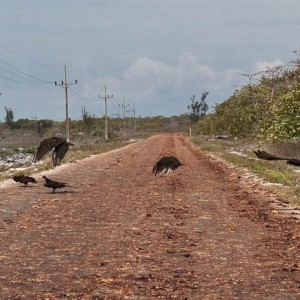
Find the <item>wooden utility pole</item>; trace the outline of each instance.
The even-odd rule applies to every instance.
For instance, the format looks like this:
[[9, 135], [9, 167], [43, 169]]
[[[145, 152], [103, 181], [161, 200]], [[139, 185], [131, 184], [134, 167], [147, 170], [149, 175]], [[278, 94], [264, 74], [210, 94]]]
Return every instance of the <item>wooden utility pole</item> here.
[[30, 118], [34, 119], [36, 122], [36, 131], [38, 134], [38, 120], [37, 115], [34, 116]]
[[76, 80], [73, 82], [67, 82], [67, 74], [66, 65], [64, 65], [64, 76], [65, 80], [60, 82], [60, 84], [55, 81], [55, 85], [64, 87], [65, 91], [66, 117], [66, 140], [69, 141], [70, 137], [70, 121], [69, 116], [68, 99], [68, 89], [71, 85], [76, 84], [77, 84], [77, 80]]
[[105, 102], [105, 141], [108, 141], [108, 119], [107, 104], [107, 99], [111, 98], [114, 96], [112, 95], [107, 95], [106, 90], [106, 84], [105, 86], [105, 93], [104, 97], [100, 97], [102, 96], [98, 95], [99, 98], [104, 98]]
[[136, 115], [135, 104], [133, 104], [133, 130], [136, 131]]
[[118, 119], [118, 130], [120, 133], [120, 118], [119, 109], [119, 105], [118, 107], [118, 111], [117, 115]]
[[[119, 103], [119, 107], [122, 107], [123, 109], [123, 131], [125, 131], [126, 123], [126, 116], [127, 108], [126, 110], [125, 100], [123, 96], [123, 104], [120, 105]], [[129, 106], [129, 105], [130, 104], [126, 105]]]

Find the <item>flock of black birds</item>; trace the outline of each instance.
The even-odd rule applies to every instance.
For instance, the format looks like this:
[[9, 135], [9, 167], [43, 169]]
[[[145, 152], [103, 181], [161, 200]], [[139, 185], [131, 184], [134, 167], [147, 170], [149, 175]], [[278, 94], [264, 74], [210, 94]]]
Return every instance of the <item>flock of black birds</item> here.
[[[74, 146], [74, 144], [69, 142], [62, 138], [58, 137], [51, 137], [45, 139], [41, 141], [39, 146], [34, 156], [33, 161], [35, 163], [39, 161], [48, 153], [52, 150], [52, 159], [53, 167], [59, 166], [61, 161], [65, 156], [69, 149], [69, 146]], [[59, 189], [68, 186], [66, 183], [52, 180], [45, 176], [43, 176], [45, 181], [44, 186], [52, 189], [52, 193], [55, 193], [57, 189]], [[25, 187], [30, 183], [37, 183], [36, 179], [30, 176], [22, 175], [18, 175], [13, 177], [13, 181], [24, 184]]]
[[[70, 146], [75, 145], [62, 138], [56, 137], [53, 137], [42, 140], [33, 159], [34, 162], [41, 160], [47, 153], [53, 150], [52, 155], [53, 168], [59, 165], [61, 161], [65, 156]], [[168, 175], [173, 172], [183, 164], [174, 156], [164, 156], [155, 163], [151, 173], [155, 176], [160, 173]], [[300, 160], [298, 159], [282, 157], [269, 153], [263, 150], [253, 150], [257, 158], [270, 161], [271, 160], [285, 160], [288, 164], [296, 166], [300, 166]], [[43, 176], [45, 181], [44, 186], [52, 189], [52, 193], [55, 193], [57, 189], [60, 189], [68, 186], [68, 184], [66, 183], [52, 180], [45, 176]], [[24, 175], [13, 176], [13, 181], [24, 184], [25, 187], [30, 183], [37, 183], [37, 181], [32, 177]]]
[[[49, 152], [53, 149], [52, 156], [53, 167], [58, 166], [67, 153], [70, 146], [74, 146], [74, 144], [69, 142], [62, 138], [58, 137], [51, 137], [43, 140], [40, 144], [33, 159], [33, 162], [36, 162], [40, 160]], [[168, 175], [173, 172], [183, 164], [174, 156], [164, 156], [157, 161], [152, 170], [152, 175], [153, 173], [155, 177], [159, 173]], [[263, 150], [254, 150], [255, 155], [260, 159], [267, 160], [285, 160], [289, 164], [296, 166], [300, 166], [300, 160], [298, 159], [282, 157], [269, 153]], [[52, 180], [45, 176], [42, 177], [46, 180], [44, 186], [52, 189], [52, 193], [55, 193], [57, 189], [59, 189], [68, 186], [66, 183]], [[14, 181], [24, 184], [25, 187], [30, 183], [37, 183], [37, 181], [32, 177], [24, 175], [20, 175], [12, 177]]]
[[[41, 141], [39, 146], [33, 159], [34, 163], [39, 161], [48, 153], [52, 150], [52, 159], [53, 167], [60, 165], [61, 160], [64, 158], [69, 149], [69, 146], [74, 146], [74, 144], [69, 142], [62, 138], [58, 137], [51, 137], [45, 139]], [[154, 166], [152, 170], [152, 174], [156, 175], [160, 173], [168, 175], [173, 172], [183, 164], [174, 156], [163, 156]], [[52, 180], [45, 176], [41, 177], [45, 180], [44, 186], [52, 189], [52, 193], [55, 193], [57, 189], [60, 189], [68, 186], [68, 184], [66, 183]], [[30, 183], [37, 183], [36, 179], [32, 177], [24, 175], [18, 175], [13, 177], [13, 181], [23, 184], [26, 186]]]

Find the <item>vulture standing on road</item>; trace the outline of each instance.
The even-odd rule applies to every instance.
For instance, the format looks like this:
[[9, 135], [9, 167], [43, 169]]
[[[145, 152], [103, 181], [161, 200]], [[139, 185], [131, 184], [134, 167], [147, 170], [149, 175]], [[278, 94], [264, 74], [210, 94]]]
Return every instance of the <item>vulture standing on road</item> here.
[[13, 180], [16, 182], [24, 184], [24, 186], [27, 186], [29, 182], [30, 183], [37, 183], [37, 182], [33, 177], [22, 175], [17, 175], [19, 176], [15, 176], [14, 175]]
[[168, 174], [172, 172], [177, 168], [183, 164], [174, 156], [163, 156], [154, 166], [152, 172], [155, 176], [159, 173], [161, 172], [163, 174]]
[[58, 166], [66, 154], [69, 148], [69, 146], [73, 146], [75, 145], [69, 142], [68, 143], [65, 139], [58, 137], [51, 137], [45, 139], [41, 141], [33, 160], [35, 162], [36, 162], [42, 159], [47, 153], [53, 149], [54, 149], [52, 153], [52, 159], [53, 165], [54, 167]]
[[50, 188], [52, 188], [52, 193], [55, 193], [56, 191], [56, 189], [62, 188], [67, 186], [67, 184], [63, 182], [61, 182], [55, 181], [50, 179], [45, 176], [43, 176], [41, 177], [45, 179], [45, 183], [44, 186]]
[[299, 159], [289, 158], [280, 157], [269, 153], [265, 151], [261, 150], [257, 150], [253, 151], [255, 154], [259, 159], [268, 160], [285, 160], [288, 164], [296, 166], [300, 166], [300, 161]]

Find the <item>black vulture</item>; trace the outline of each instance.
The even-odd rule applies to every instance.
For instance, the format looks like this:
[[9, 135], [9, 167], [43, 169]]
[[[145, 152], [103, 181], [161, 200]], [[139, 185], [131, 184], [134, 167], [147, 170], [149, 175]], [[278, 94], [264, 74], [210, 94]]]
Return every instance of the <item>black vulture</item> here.
[[36, 153], [33, 159], [34, 163], [42, 159], [47, 153], [53, 149], [54, 149], [52, 153], [52, 158], [53, 166], [55, 167], [59, 165], [61, 161], [65, 156], [69, 148], [69, 146], [74, 146], [74, 144], [66, 141], [65, 139], [58, 137], [51, 137], [45, 139], [41, 141]]
[[262, 150], [254, 150], [255, 155], [260, 159], [267, 160], [285, 160], [288, 164], [296, 166], [300, 166], [300, 160], [298, 159], [282, 157], [274, 155]]
[[45, 179], [45, 183], [44, 186], [50, 188], [52, 188], [52, 193], [55, 193], [56, 191], [56, 189], [62, 188], [67, 186], [67, 184], [63, 182], [61, 182], [55, 181], [50, 179], [45, 176], [43, 176], [41, 177]]
[[16, 182], [24, 184], [24, 186], [27, 186], [28, 183], [37, 183], [37, 182], [33, 177], [22, 175], [16, 175], [18, 176], [14, 176], [13, 179]]
[[159, 173], [161, 172], [163, 174], [168, 174], [172, 172], [177, 168], [183, 164], [174, 156], [163, 156], [154, 166], [152, 172], [155, 176]]

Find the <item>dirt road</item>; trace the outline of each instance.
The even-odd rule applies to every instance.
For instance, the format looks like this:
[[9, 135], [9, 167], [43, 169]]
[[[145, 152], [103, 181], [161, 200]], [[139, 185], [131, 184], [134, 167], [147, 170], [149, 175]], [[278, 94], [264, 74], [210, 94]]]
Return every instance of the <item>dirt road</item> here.
[[[112, 299], [181, 299], [269, 299], [300, 299], [300, 221], [292, 215], [283, 214], [271, 206], [276, 199], [254, 183], [248, 182], [232, 168], [204, 154], [177, 134], [163, 134], [105, 154], [99, 155], [35, 175], [39, 183], [31, 187], [21, 187], [14, 182], [0, 186], [0, 287], [1, 299]], [[183, 164], [177, 171], [167, 176], [154, 176], [150, 173], [155, 162], [164, 154], [176, 155]], [[51, 178], [68, 182], [71, 186], [53, 195], [44, 187], [41, 177], [45, 173]]]

